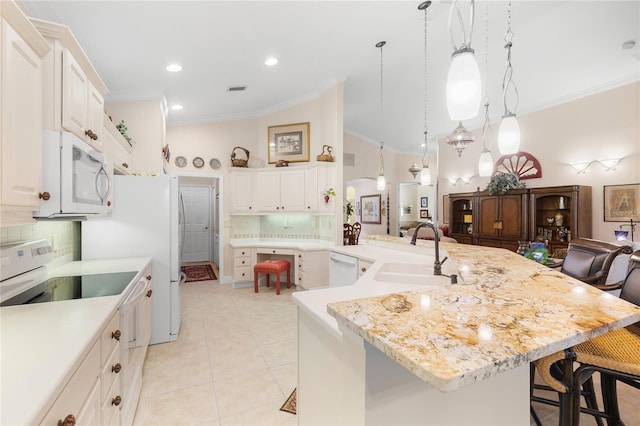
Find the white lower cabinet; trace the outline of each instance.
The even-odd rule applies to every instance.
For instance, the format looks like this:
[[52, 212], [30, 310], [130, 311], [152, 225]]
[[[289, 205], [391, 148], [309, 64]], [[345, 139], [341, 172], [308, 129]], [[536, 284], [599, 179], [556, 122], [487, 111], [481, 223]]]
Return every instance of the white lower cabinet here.
[[234, 249], [234, 281], [239, 282], [252, 281], [252, 250], [247, 248], [243, 248], [241, 249]]
[[120, 314], [118, 309], [100, 333], [92, 342], [91, 348], [67, 381], [62, 390], [39, 424], [44, 425], [91, 425], [120, 424], [120, 412], [119, 407], [121, 400], [119, 395], [120, 353], [119, 347], [120, 325]]
[[98, 414], [100, 410], [100, 342], [96, 340], [89, 352], [70, 378], [62, 391], [43, 419], [39, 424], [48, 425], [68, 424], [71, 420], [75, 424], [101, 424], [100, 415], [95, 413], [96, 403]]
[[306, 289], [329, 286], [329, 250], [311, 251], [303, 251], [299, 250], [296, 256], [296, 284], [299, 288]]

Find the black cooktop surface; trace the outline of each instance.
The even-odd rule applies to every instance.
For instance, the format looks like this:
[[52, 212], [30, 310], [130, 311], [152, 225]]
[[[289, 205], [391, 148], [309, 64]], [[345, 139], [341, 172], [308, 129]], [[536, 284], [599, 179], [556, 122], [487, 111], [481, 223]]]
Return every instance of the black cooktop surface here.
[[88, 275], [57, 277], [49, 279], [16, 296], [7, 300], [0, 305], [7, 306], [25, 304], [49, 302], [117, 295], [123, 292], [130, 282], [136, 276], [137, 272], [117, 272], [111, 273]]

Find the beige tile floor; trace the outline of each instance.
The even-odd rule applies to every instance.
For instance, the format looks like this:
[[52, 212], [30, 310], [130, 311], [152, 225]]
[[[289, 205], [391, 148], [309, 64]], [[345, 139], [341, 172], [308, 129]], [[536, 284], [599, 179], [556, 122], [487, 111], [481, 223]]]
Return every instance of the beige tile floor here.
[[[234, 289], [217, 281], [205, 281], [182, 284], [182, 320], [179, 341], [150, 346], [144, 368], [142, 393], [134, 421], [134, 425], [297, 425], [297, 416], [278, 410], [297, 384], [297, 336], [296, 309], [291, 299], [292, 289], [282, 288], [280, 296], [276, 296], [274, 287], [267, 288], [261, 287], [257, 295], [252, 288]], [[623, 384], [619, 384], [619, 399], [623, 419], [627, 425], [640, 425], [640, 412], [637, 408], [640, 391]], [[552, 406], [535, 403], [534, 406], [543, 424], [552, 426], [558, 424], [558, 409]], [[596, 425], [593, 417], [582, 414], [581, 425]]]
[[273, 285], [269, 288], [261, 287], [259, 293], [254, 293], [253, 288], [234, 289], [217, 281], [201, 281], [182, 284], [182, 320], [179, 339], [175, 342], [150, 346], [144, 368], [142, 392], [134, 421], [137, 425], [297, 425], [297, 416], [279, 410], [297, 384], [297, 323], [296, 308], [290, 297], [295, 288], [287, 289], [285, 285], [277, 297]]

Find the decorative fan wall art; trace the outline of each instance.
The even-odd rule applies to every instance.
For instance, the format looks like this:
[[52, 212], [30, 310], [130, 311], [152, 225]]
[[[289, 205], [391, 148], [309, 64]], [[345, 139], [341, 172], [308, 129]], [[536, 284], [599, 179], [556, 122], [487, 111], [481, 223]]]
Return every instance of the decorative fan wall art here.
[[541, 178], [542, 176], [542, 169], [539, 161], [532, 154], [522, 151], [515, 154], [504, 155], [497, 160], [495, 164], [495, 173], [501, 172], [514, 174], [518, 176], [520, 180], [526, 179]]

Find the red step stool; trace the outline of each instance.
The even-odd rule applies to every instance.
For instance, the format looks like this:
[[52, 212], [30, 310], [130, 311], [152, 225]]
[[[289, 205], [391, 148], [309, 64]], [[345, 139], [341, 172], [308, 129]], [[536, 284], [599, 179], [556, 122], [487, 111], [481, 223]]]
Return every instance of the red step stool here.
[[287, 273], [287, 288], [291, 288], [290, 277], [290, 262], [283, 260], [265, 260], [254, 265], [254, 292], [258, 293], [258, 273], [266, 273], [266, 285], [269, 286], [269, 274], [276, 274], [276, 294], [280, 295], [280, 273], [286, 271]]

